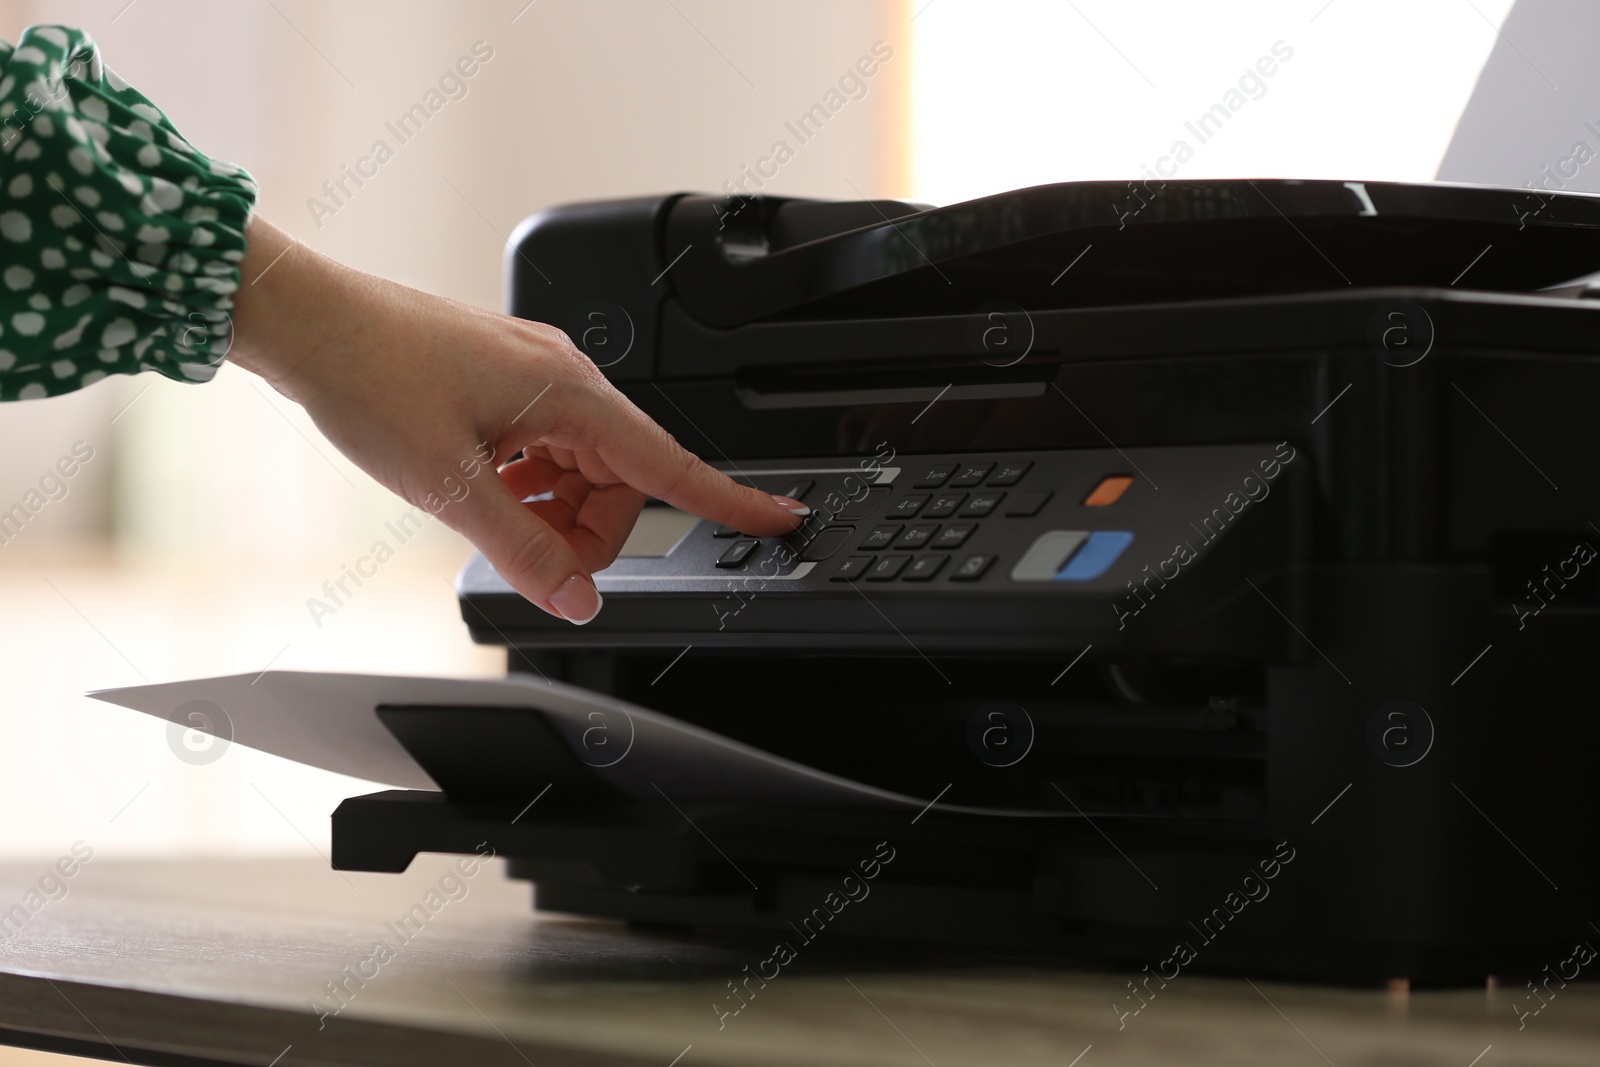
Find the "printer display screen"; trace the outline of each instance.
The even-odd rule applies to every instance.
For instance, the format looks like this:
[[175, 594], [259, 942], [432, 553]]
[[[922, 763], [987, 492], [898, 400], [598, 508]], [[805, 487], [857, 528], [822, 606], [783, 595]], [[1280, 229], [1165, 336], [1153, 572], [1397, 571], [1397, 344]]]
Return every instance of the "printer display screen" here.
[[661, 558], [667, 555], [700, 520], [694, 516], [669, 506], [652, 504], [645, 507], [638, 521], [619, 552], [619, 558]]

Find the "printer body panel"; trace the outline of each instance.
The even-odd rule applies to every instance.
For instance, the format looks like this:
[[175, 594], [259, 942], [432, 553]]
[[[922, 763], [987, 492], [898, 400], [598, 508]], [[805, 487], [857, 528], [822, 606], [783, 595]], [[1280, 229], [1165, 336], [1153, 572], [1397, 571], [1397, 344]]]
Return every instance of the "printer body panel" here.
[[[459, 578], [463, 617], [476, 640], [507, 646], [510, 668], [589, 686], [855, 781], [955, 803], [1073, 812], [1081, 818], [1008, 822], [929, 810], [921, 821], [726, 806], [689, 813], [764, 889], [752, 893], [696, 835], [652, 824], [648, 813], [528, 816], [512, 871], [537, 881], [540, 906], [646, 921], [778, 928], [833, 861], [850, 862], [863, 841], [893, 838], [902, 858], [877, 890], [884, 909], [852, 911], [851, 932], [1029, 947], [1153, 962], [1189, 938], [1205, 966], [1353, 980], [1477, 981], [1558, 959], [1587, 928], [1567, 901], [1600, 891], [1592, 828], [1600, 814], [1590, 768], [1600, 732], [1581, 667], [1600, 644], [1600, 441], [1587, 432], [1600, 383], [1600, 308], [1585, 274], [1600, 270], [1600, 198], [1493, 189], [1265, 181], [1049, 186], [942, 209], [675, 196], [619, 206], [592, 251], [580, 235], [607, 207], [526, 230], [510, 260], [514, 312], [562, 324], [583, 301], [605, 300], [652, 324], [626, 359], [602, 367], [632, 401], [727, 473], [775, 493], [805, 487], [813, 528], [789, 539], [744, 537], [651, 505], [656, 544], [597, 576], [606, 608], [583, 629], [552, 620], [513, 594], [480, 557]], [[396, 822], [378, 797], [348, 802], [343, 825], [448, 849], [471, 833], [440, 817]], [[1283, 874], [1216, 939], [1190, 932], [1268, 863]], [[1008, 764], [973, 740], [993, 715], [1026, 733], [1024, 756]], [[537, 279], [527, 261], [574, 255], [581, 298]], [[988, 466], [970, 485], [918, 487], [920, 468]], [[834, 580], [845, 561], [900, 556], [896, 574]], [[825, 558], [804, 559], [812, 539], [842, 525], [851, 531]], [[877, 496], [871, 512], [849, 518], [849, 477]], [[1022, 492], [1052, 493], [1031, 516], [1004, 513]], [[968, 556], [992, 557], [974, 581], [951, 578]], [[945, 557], [926, 581], [906, 578], [916, 559]], [[985, 515], [962, 516], [974, 495], [1003, 495]], [[949, 549], [931, 543], [953, 524], [974, 527]], [[739, 541], [758, 542], [738, 564], [716, 564]], [[1027, 466], [1011, 484], [989, 484], [996, 471]]]

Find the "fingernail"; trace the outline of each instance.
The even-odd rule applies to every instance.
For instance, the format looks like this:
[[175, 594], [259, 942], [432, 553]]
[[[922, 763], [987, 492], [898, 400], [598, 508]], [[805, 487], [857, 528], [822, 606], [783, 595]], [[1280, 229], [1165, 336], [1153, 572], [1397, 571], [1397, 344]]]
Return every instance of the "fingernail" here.
[[792, 515], [803, 517], [811, 513], [810, 507], [795, 499], [790, 497], [773, 494], [772, 499]]
[[550, 598], [550, 604], [568, 621], [576, 625], [585, 625], [598, 615], [603, 601], [598, 589], [583, 575], [573, 573]]

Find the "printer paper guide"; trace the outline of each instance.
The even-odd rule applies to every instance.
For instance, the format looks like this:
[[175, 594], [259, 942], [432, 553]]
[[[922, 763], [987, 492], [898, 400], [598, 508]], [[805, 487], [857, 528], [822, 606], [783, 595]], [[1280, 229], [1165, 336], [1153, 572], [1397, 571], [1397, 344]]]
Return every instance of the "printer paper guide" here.
[[[563, 683], [531, 679], [461, 679], [286, 671], [260, 673], [93, 691], [90, 696], [182, 725], [176, 711], [191, 700], [208, 702], [225, 712], [233, 742], [315, 767], [400, 788], [437, 790], [436, 784], [379, 720], [374, 711], [380, 705], [525, 707], [543, 715], [569, 746], [599, 777], [636, 800], [771, 806], [812, 806], [963, 813], [1018, 817], [1082, 817], [1077, 811], [975, 808], [929, 801], [895, 793], [810, 768], [637, 705]], [[583, 745], [584, 734], [595, 726], [597, 711], [605, 724], [626, 724], [632, 740], [621, 757], [598, 760]]]

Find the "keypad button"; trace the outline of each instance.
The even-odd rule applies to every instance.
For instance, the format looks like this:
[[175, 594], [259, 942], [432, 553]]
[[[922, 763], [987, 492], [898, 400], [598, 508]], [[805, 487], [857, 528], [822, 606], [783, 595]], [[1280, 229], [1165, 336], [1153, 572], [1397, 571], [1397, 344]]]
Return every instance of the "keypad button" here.
[[942, 486], [945, 482], [956, 469], [957, 464], [940, 464], [925, 467], [922, 474], [914, 484], [914, 488], [936, 488]]
[[1078, 530], [1058, 530], [1045, 531], [1037, 537], [1013, 566], [1010, 573], [1011, 580], [1017, 582], [1045, 582], [1054, 580], [1062, 566], [1080, 547], [1089, 536], [1089, 532]]
[[971, 488], [980, 485], [995, 465], [993, 463], [964, 465], [956, 475], [947, 484], [946, 488]]
[[867, 581], [890, 581], [897, 577], [913, 557], [901, 554], [894, 554], [878, 558], [868, 570], [865, 576]]
[[887, 487], [873, 487], [853, 500], [846, 500], [835, 517], [842, 521], [854, 521], [869, 517], [882, 505], [889, 492]]
[[904, 527], [897, 525], [885, 525], [877, 527], [863, 539], [858, 547], [862, 549], [873, 550], [885, 548], [893, 542]]
[[994, 562], [996, 557], [992, 555], [976, 554], [967, 557], [952, 573], [950, 577], [952, 581], [973, 581], [981, 578]]
[[1093, 581], [1101, 577], [1108, 571], [1134, 539], [1134, 532], [1122, 530], [1103, 530], [1089, 533], [1084, 544], [1052, 578], [1056, 581]]
[[853, 580], [861, 576], [874, 561], [873, 557], [863, 556], [852, 556], [846, 558], [829, 579], [835, 581], [846, 581]]
[[917, 524], [907, 528], [896, 547], [904, 549], [911, 549], [925, 547], [939, 528], [938, 524]]
[[1083, 506], [1094, 507], [1107, 507], [1116, 503], [1133, 483], [1132, 476], [1122, 475], [1118, 476], [1108, 476], [1102, 479], [1082, 502]]
[[927, 581], [933, 579], [942, 568], [948, 557], [936, 555], [920, 555], [915, 557], [902, 576], [903, 581]]
[[1031, 461], [998, 464], [994, 472], [987, 481], [987, 485], [993, 487], [1009, 487], [1017, 484], [1033, 465]]
[[725, 525], [718, 525], [713, 532], [714, 538], [726, 538], [739, 536], [740, 532], [729, 526]]
[[1002, 492], [988, 491], [973, 494], [966, 505], [959, 512], [960, 516], [969, 518], [989, 516], [1007, 495]]
[[1042, 490], [1030, 490], [1012, 494], [1010, 502], [1003, 513], [1009, 517], [1031, 517], [1037, 515], [1051, 498], [1053, 492]]
[[953, 549], [962, 545], [978, 527], [975, 523], [947, 525], [931, 542], [931, 547], [937, 549]]
[[717, 560], [716, 566], [720, 568], [733, 568], [742, 566], [751, 555], [760, 545], [760, 541], [747, 539], [734, 542]]
[[855, 528], [851, 526], [830, 526], [819, 532], [800, 548], [800, 560], [805, 561], [822, 561], [828, 559], [844, 546], [853, 537]]
[[780, 495], [803, 501], [805, 496], [814, 486], [814, 481], [806, 479], [797, 479], [774, 491], [776, 495]]
[[946, 518], [954, 515], [959, 508], [965, 501], [967, 495], [962, 493], [936, 494], [922, 513], [922, 518]]
[[900, 519], [908, 519], [914, 517], [929, 499], [929, 494], [916, 494], [905, 497], [890, 508], [885, 517]]

